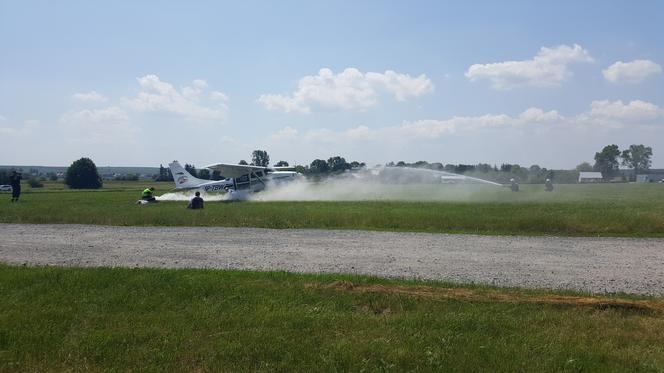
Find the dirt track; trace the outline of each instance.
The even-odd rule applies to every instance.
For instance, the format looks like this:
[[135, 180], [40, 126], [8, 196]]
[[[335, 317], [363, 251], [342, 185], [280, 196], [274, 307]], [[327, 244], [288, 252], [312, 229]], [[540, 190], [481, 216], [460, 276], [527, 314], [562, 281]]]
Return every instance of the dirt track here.
[[166, 267], [221, 268], [369, 274], [384, 277], [431, 279], [465, 283], [471, 282], [503, 286], [537, 288], [564, 288], [600, 293], [621, 292], [664, 296], [664, 239], [582, 238], [487, 236], [354, 231], [308, 230], [280, 230], [233, 228], [152, 227], [124, 227], [65, 225], [28, 225], [0, 224], [0, 261], [13, 264], [76, 266]]

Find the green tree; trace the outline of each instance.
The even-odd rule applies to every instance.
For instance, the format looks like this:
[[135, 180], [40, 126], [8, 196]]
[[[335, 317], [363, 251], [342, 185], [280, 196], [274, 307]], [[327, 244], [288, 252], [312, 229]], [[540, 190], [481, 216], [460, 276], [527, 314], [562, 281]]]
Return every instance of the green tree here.
[[156, 178], [155, 180], [158, 181], [173, 181], [173, 177], [170, 168], [166, 168], [164, 167], [160, 164], [159, 170], [159, 174]]
[[586, 162], [582, 162], [582, 163], [576, 166], [576, 171], [583, 172], [588, 172], [593, 171], [593, 166], [589, 164], [591, 163]]
[[275, 167], [288, 167], [289, 165], [290, 164], [286, 161], [281, 160], [283, 161], [278, 161], [275, 165]]
[[433, 170], [437, 170], [440, 171], [444, 169], [444, 165], [442, 163], [438, 162], [435, 162], [430, 164], [430, 168]]
[[595, 162], [593, 169], [602, 173], [603, 178], [608, 179], [612, 177], [617, 173], [619, 165], [618, 158], [621, 154], [621, 153], [617, 145], [613, 144], [604, 147], [601, 152], [596, 153], [594, 158]]
[[243, 160], [241, 160], [237, 163], [240, 165], [248, 165], [247, 161]]
[[480, 163], [476, 166], [476, 170], [481, 171], [479, 172], [485, 173], [489, 172], [492, 170], [492, 166], [488, 164]]
[[638, 145], [634, 144], [627, 149], [623, 151], [621, 156], [623, 165], [628, 167], [634, 169], [636, 175], [641, 170], [645, 170], [649, 169], [651, 165], [652, 149], [651, 147], [646, 147], [642, 144]]
[[198, 177], [198, 174], [196, 169], [194, 165], [192, 164], [185, 164], [184, 169], [188, 172], [194, 177]]
[[5, 169], [0, 169], [0, 184], [8, 184], [10, 183], [9, 178], [10, 178], [10, 174], [9, 170]]
[[328, 169], [333, 172], [339, 171], [343, 171], [351, 168], [351, 165], [346, 162], [345, 158], [339, 156], [335, 156], [328, 159], [327, 164], [328, 162]]
[[95, 164], [91, 159], [83, 157], [73, 162], [67, 170], [65, 178], [65, 182], [71, 189], [98, 189], [102, 187], [103, 183]]
[[252, 153], [252, 163], [250, 164], [257, 166], [266, 167], [270, 164], [269, 163], [270, 158], [267, 152], [263, 150], [254, 150]]
[[28, 181], [28, 185], [29, 184], [31, 188], [39, 188], [43, 187], [43, 183], [39, 179], [35, 177], [31, 177]]
[[329, 169], [328, 163], [324, 160], [320, 159], [315, 159], [311, 164], [309, 169], [310, 173], [314, 174], [318, 174], [327, 173]]
[[139, 179], [139, 174], [128, 174], [124, 175], [119, 175], [114, 178], [114, 180], [123, 181], [138, 181]]
[[301, 174], [304, 174], [308, 172], [308, 170], [305, 166], [299, 165], [295, 165], [297, 166], [294, 166], [295, 171]]

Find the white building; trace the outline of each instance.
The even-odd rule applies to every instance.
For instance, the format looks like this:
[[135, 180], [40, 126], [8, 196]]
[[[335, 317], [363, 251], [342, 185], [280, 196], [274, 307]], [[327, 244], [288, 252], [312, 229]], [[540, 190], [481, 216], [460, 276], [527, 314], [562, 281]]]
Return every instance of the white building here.
[[602, 173], [600, 172], [580, 172], [578, 182], [581, 183], [598, 182], [602, 182], [603, 180]]

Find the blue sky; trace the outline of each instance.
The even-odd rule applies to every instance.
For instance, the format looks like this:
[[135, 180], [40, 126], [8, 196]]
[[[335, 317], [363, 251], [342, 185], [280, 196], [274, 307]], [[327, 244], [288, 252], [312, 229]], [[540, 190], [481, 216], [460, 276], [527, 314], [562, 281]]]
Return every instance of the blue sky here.
[[266, 149], [273, 159], [299, 163], [337, 155], [374, 164], [401, 160], [452, 163], [516, 163], [566, 169], [591, 159], [603, 146], [614, 142], [623, 148], [635, 143], [654, 147], [653, 166], [664, 167], [664, 3], [655, 1], [607, 2], [593, 1], [513, 2], [367, 1], [309, 2], [184, 2], [0, 1], [0, 135], [3, 146], [0, 164], [66, 165], [84, 155], [101, 165], [154, 166], [174, 159], [199, 165], [248, 159], [253, 149]]

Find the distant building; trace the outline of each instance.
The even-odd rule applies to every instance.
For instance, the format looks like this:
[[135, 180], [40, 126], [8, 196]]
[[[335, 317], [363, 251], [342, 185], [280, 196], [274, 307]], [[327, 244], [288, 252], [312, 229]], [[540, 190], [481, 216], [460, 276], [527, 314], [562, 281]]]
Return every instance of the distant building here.
[[580, 172], [578, 182], [581, 183], [603, 182], [602, 172]]
[[649, 174], [640, 174], [636, 175], [636, 182], [639, 183], [656, 182], [660, 182], [664, 181], [664, 173], [651, 173]]

